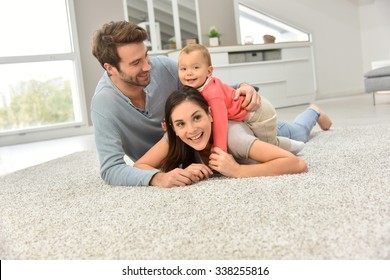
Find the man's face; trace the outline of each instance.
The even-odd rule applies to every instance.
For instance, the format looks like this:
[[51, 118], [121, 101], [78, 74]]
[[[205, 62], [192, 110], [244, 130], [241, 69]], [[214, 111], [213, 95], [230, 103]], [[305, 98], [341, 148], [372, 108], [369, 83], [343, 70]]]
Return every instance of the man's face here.
[[119, 69], [112, 67], [110, 72], [113, 81], [117, 80], [130, 86], [145, 87], [150, 83], [150, 69], [151, 71], [150, 60], [148, 54], [147, 49], [143, 42], [138, 43], [134, 43], [125, 45], [118, 47], [118, 54], [120, 58]]

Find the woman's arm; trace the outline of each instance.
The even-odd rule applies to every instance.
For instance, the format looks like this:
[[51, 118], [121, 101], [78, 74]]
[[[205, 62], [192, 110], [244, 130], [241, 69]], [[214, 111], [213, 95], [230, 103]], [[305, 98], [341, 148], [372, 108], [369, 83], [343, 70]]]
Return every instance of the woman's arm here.
[[[195, 183], [203, 179], [207, 178], [213, 172], [205, 167], [200, 166], [202, 165], [194, 165], [186, 169], [178, 168], [168, 172], [159, 172], [154, 175], [148, 184], [153, 186], [168, 187], [172, 187], [188, 185]], [[147, 170], [154, 169], [159, 169], [163, 160], [167, 155], [169, 147], [168, 141], [164, 137], [158, 142], [147, 152], [138, 160], [134, 163], [134, 167], [141, 169]]]
[[305, 162], [291, 153], [271, 144], [259, 140], [255, 140], [249, 150], [249, 158], [262, 163], [256, 164], [240, 164], [236, 162], [232, 155], [228, 154], [217, 148], [213, 148], [210, 156], [210, 160], [209, 164], [211, 168], [226, 176], [238, 178], [260, 176], [273, 176], [287, 174], [301, 173], [307, 171], [307, 166]]
[[168, 141], [164, 137], [151, 148], [139, 159], [134, 163], [134, 167], [141, 169], [147, 170], [152, 169], [159, 169], [163, 160], [167, 155], [169, 147]]

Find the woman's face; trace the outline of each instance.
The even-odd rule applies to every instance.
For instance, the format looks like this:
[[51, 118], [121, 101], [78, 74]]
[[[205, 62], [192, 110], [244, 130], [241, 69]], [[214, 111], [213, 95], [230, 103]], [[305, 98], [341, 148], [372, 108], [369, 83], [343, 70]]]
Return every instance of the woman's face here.
[[183, 102], [178, 105], [172, 110], [171, 117], [172, 125], [174, 130], [176, 134], [182, 141], [196, 150], [201, 151], [206, 148], [209, 144], [210, 138], [211, 136], [212, 118], [209, 112], [207, 112], [201, 107], [197, 104], [188, 100]]

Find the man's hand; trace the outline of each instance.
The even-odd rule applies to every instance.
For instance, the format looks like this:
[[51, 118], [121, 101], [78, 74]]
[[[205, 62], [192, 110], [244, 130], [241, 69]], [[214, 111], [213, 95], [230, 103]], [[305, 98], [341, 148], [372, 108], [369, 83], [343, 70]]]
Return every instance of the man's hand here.
[[182, 186], [189, 185], [197, 182], [201, 179], [189, 170], [185, 170], [180, 168], [177, 168], [167, 173], [162, 172], [156, 173], [152, 178], [150, 182], [151, 185], [154, 186], [162, 187], [166, 188]]
[[244, 95], [245, 99], [242, 105], [242, 108], [246, 109], [248, 112], [252, 112], [258, 110], [261, 105], [261, 97], [251, 85], [244, 83], [242, 83], [238, 89], [236, 89], [234, 96], [234, 100], [238, 99], [240, 95]]

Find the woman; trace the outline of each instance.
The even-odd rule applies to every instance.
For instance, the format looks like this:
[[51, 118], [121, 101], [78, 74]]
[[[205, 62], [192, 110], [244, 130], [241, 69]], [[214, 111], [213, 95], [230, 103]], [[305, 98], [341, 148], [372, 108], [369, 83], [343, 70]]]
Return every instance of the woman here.
[[[164, 137], [133, 165], [141, 169], [151, 169], [158, 168], [167, 173], [176, 168], [183, 168], [201, 175], [202, 179], [208, 177], [216, 171], [226, 176], [236, 178], [258, 176], [270, 176], [307, 172], [307, 166], [305, 162], [291, 153], [271, 144], [260, 141], [254, 136], [252, 137], [245, 155], [238, 156], [237, 160], [231, 155], [212, 145], [212, 125], [213, 119], [207, 103], [203, 96], [196, 89], [185, 86], [182, 90], [178, 90], [172, 93], [167, 100], [165, 107], [165, 116], [168, 139]], [[247, 158], [255, 162], [252, 164], [241, 164], [236, 161], [247, 160]], [[229, 146], [229, 151], [238, 155], [234, 150], [238, 145], [234, 147]]]

